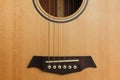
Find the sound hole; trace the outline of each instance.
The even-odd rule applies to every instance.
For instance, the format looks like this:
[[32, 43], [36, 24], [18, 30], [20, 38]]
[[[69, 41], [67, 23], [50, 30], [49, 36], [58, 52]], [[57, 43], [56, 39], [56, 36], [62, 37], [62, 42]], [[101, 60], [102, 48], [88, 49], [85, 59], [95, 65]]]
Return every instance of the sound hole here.
[[82, 14], [85, 9], [88, 2], [88, 0], [33, 0], [33, 3], [36, 9], [40, 15], [41, 15], [48, 20], [54, 22], [62, 23], [70, 21], [76, 18], [80, 15]]
[[83, 1], [84, 0], [39, 0], [39, 3], [44, 10], [46, 12], [51, 15], [55, 17], [66, 17], [71, 15], [75, 13], [80, 7]]

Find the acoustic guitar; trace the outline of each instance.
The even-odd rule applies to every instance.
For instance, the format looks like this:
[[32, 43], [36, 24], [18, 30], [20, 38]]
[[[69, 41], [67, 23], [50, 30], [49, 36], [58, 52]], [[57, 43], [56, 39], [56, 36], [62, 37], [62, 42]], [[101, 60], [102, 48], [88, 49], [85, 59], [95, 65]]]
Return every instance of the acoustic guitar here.
[[120, 40], [120, 27], [119, 29], [120, 23], [119, 24], [120, 17], [120, 13], [119, 0], [111, 1], [113, 0], [18, 0], [20, 1], [12, 0], [1, 0], [0, 3], [0, 61], [0, 80], [68, 80], [66, 79], [73, 80], [111, 80], [120, 79], [119, 76], [120, 70], [119, 72], [120, 60], [119, 50]]

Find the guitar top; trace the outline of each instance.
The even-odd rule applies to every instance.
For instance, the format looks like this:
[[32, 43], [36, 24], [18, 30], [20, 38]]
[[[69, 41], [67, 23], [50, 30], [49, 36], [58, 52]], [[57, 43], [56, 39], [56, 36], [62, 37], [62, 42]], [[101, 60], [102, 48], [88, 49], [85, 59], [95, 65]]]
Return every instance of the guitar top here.
[[119, 67], [120, 67], [120, 38], [120, 5], [119, 7], [120, 0], [0, 0], [0, 80], [80, 80], [115, 80], [120, 79], [119, 75], [120, 73]]

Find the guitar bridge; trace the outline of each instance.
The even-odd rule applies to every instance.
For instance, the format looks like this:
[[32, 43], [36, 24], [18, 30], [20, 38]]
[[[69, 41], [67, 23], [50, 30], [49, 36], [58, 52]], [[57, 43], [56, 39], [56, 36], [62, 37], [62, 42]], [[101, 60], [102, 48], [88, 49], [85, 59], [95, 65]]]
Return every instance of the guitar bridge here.
[[38, 68], [46, 72], [54, 73], [62, 75], [81, 71], [84, 69], [89, 67], [96, 68], [96, 66], [91, 56], [81, 56], [67, 57], [48, 57], [38, 56], [34, 56], [31, 61], [29, 65], [28, 64], [28, 68], [29, 68], [33, 67]]

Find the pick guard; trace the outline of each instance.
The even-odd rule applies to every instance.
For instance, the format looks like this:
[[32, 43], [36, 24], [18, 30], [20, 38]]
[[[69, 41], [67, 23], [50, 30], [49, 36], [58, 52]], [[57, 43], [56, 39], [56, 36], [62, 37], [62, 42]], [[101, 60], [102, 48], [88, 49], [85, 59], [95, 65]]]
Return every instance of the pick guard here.
[[[89, 67], [96, 68], [96, 66], [91, 56], [81, 56], [67, 57], [50, 57], [38, 56], [34, 56], [31, 61], [29, 65], [28, 64], [28, 68], [32, 68], [33, 67], [41, 69], [43, 71], [47, 72], [54, 73], [58, 74], [63, 75], [76, 72], [82, 71], [84, 69]], [[46, 61], [54, 61], [50, 63], [50, 62], [47, 63]], [[50, 65], [50, 69], [48, 69], [48, 65]], [[58, 66], [61, 66], [59, 69]], [[63, 66], [66, 66], [64, 69]], [[54, 68], [52, 67], [55, 66]]]

